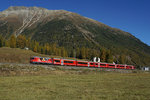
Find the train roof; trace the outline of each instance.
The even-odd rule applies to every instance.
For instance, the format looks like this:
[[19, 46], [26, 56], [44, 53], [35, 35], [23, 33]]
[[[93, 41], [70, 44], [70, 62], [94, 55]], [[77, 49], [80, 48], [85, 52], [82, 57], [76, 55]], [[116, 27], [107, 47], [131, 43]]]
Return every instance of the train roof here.
[[[85, 62], [96, 63], [105, 64], [118, 65], [128, 66], [132, 66], [134, 65], [121, 64], [110, 63], [102, 62], [97, 62], [89, 61], [77, 60], [78, 59], [74, 60], [76, 59], [71, 59], [59, 58], [52, 58], [55, 59], [61, 59], [65, 60], [74, 61]], [[50, 59], [50, 57], [44, 57], [34, 56], [29, 57], [32, 58], [36, 57], [41, 58], [45, 58]]]
[[44, 57], [34, 56], [29, 57], [32, 58], [36, 58], [34, 57], [43, 58], [51, 58], [49, 57]]

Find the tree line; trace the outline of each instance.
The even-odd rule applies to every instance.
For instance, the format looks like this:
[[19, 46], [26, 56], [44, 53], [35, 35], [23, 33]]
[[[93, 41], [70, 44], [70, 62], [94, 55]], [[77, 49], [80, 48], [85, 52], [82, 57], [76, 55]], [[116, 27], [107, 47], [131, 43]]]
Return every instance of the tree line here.
[[[113, 56], [110, 50], [103, 48], [98, 48], [90, 49], [92, 48], [82, 47], [80, 48], [78, 47], [70, 49], [71, 48], [66, 48], [55, 43], [45, 43], [41, 44], [40, 42], [33, 40], [29, 39], [31, 38], [27, 38], [23, 35], [19, 35], [17, 38], [15, 35], [13, 35], [8, 39], [3, 38], [1, 34], [0, 36], [0, 47], [4, 47], [17, 48], [22, 48], [20, 49], [28, 48], [33, 51], [37, 53], [49, 55], [51, 55], [63, 57], [69, 57], [76, 58], [80, 59], [91, 60], [95, 57], [99, 57], [101, 60], [101, 62], [113, 63], [113, 62], [117, 63], [121, 63], [123, 64], [127, 63], [127, 59], [125, 55], [120, 55], [119, 57]], [[128, 61], [128, 63], [132, 63], [130, 62]]]

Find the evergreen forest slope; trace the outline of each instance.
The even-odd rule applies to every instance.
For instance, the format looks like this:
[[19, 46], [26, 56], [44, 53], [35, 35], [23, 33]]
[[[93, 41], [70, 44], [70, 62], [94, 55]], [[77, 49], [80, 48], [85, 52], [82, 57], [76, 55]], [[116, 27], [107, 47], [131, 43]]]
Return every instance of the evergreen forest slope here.
[[[98, 56], [102, 58], [102, 62], [103, 61], [111, 62], [103, 58], [107, 58], [107, 54], [105, 54], [106, 57], [102, 56], [104, 52], [109, 52], [109, 54], [111, 53], [112, 58], [114, 62], [121, 63], [133, 64], [139, 66], [150, 66], [150, 46], [147, 45], [142, 42], [131, 34], [127, 32], [125, 32], [119, 29], [113, 28], [102, 23], [89, 18], [87, 18], [75, 13], [66, 11], [64, 10], [48, 10], [44, 8], [34, 7], [9, 7], [9, 8], [1, 12], [0, 13], [0, 34], [4, 39], [9, 40], [12, 35], [14, 35], [17, 37], [20, 35], [24, 35], [25, 37], [38, 42], [41, 45], [45, 45], [46, 43], [51, 44], [56, 44], [56, 48], [57, 47], [65, 48], [68, 53], [67, 56], [71, 56], [73, 57], [75, 55], [79, 58], [90, 59], [94, 56], [87, 57], [90, 55], [90, 51], [96, 50], [97, 55], [93, 55]], [[89, 53], [85, 53], [85, 56], [82, 55], [81, 52], [78, 55], [77, 53], [77, 49], [81, 49], [78, 51], [82, 51], [82, 49], [87, 49], [83, 51], [89, 50]], [[120, 59], [125, 60], [121, 62]], [[76, 54], [73, 54], [75, 50]]]

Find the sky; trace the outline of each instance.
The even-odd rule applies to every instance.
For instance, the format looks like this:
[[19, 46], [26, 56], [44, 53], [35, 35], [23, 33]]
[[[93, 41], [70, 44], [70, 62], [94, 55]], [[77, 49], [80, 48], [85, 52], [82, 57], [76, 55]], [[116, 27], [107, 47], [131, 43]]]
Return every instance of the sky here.
[[50, 10], [65, 10], [77, 13], [83, 16], [96, 20], [112, 27], [117, 28], [130, 33], [139, 39], [143, 42], [150, 46], [150, 0], [0, 0], [0, 11], [2, 11], [6, 9], [11, 6], [23, 6], [32, 7], [34, 6], [46, 8]]

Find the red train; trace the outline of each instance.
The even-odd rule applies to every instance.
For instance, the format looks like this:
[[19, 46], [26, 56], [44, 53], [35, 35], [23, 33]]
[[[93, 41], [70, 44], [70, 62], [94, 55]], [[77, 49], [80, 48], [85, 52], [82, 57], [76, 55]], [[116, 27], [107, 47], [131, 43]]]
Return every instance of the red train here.
[[87, 67], [103, 68], [110, 68], [125, 69], [135, 69], [135, 66], [131, 65], [116, 64], [106, 63], [101, 63], [88, 61], [74, 60], [67, 59], [53, 58], [42, 57], [38, 57], [34, 56], [36, 57], [31, 57], [30, 59], [30, 63], [35, 64], [46, 64], [57, 65], [72, 66]]

